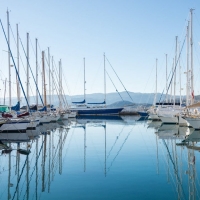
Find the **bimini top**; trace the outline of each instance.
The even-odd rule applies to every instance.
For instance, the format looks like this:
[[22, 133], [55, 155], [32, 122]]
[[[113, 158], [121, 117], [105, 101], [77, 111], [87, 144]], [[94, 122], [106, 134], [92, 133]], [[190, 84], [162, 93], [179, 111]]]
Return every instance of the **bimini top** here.
[[71, 102], [74, 104], [84, 104], [86, 102], [84, 98], [84, 100], [80, 102]]
[[1, 114], [3, 112], [9, 112], [9, 107], [5, 105], [0, 105], [0, 110]]

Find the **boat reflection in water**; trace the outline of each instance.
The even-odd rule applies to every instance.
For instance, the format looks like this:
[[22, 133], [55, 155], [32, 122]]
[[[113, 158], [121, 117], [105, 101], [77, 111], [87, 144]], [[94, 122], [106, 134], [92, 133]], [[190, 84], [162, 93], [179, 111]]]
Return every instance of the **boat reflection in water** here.
[[[83, 172], [86, 172], [87, 161], [86, 157], [87, 153], [91, 155], [91, 134], [95, 129], [95, 134], [98, 139], [96, 141], [98, 145], [103, 145], [100, 156], [103, 162], [104, 176], [106, 177], [108, 172], [110, 171], [115, 162], [115, 161], [125, 145], [131, 133], [134, 122], [130, 118], [126, 121], [120, 117], [115, 116], [113, 117], [97, 117], [85, 118], [77, 118], [76, 121], [62, 121], [57, 124], [54, 123], [44, 124], [35, 130], [29, 130], [25, 133], [14, 133], [0, 134], [1, 141], [0, 150], [2, 155], [0, 165], [0, 176], [4, 180], [3, 184], [1, 183], [0, 199], [39, 199], [42, 191], [44, 197], [50, 192], [52, 182], [53, 183], [56, 176], [63, 173], [63, 161], [68, 151], [70, 151], [70, 145], [72, 142], [73, 137], [81, 138], [78, 142], [83, 148], [82, 160]], [[115, 129], [115, 136], [110, 138], [110, 134]], [[107, 147], [107, 136], [112, 144]], [[91, 165], [91, 158], [88, 158], [88, 161]], [[114, 124], [115, 128], [111, 131], [110, 127], [113, 127]], [[75, 159], [74, 151], [72, 152], [73, 158]], [[90, 135], [86, 135], [88, 131]], [[77, 168], [73, 164], [73, 168]], [[89, 169], [91, 170], [91, 166], [89, 165]], [[1, 170], [4, 168], [8, 170]], [[128, 132], [126, 128], [126, 127], [128, 127]], [[7, 190], [7, 192], [1, 192]]]
[[[198, 163], [195, 154], [199, 154], [200, 148], [199, 144], [200, 140], [200, 131], [194, 130], [193, 128], [185, 127], [180, 127], [175, 124], [170, 124], [166, 125], [164, 124], [159, 127], [155, 127], [155, 133], [157, 136], [156, 138], [161, 142], [160, 145], [157, 144], [157, 169], [159, 169], [159, 155], [158, 157], [159, 145], [162, 146], [162, 157], [164, 157], [165, 161], [167, 177], [167, 182], [173, 184], [176, 189], [177, 193], [177, 199], [194, 199], [192, 200], [198, 199], [198, 191], [199, 185], [197, 184], [199, 179], [196, 172], [197, 168], [196, 167], [197, 163]], [[186, 173], [187, 177], [184, 177]]]
[[[144, 187], [147, 192], [149, 185], [147, 179], [154, 180], [149, 191], [149, 199], [178, 199], [198, 199], [198, 188], [200, 157], [199, 153], [200, 131], [195, 130], [187, 127], [180, 127], [177, 125], [161, 125], [160, 122], [153, 122], [145, 120], [139, 120], [135, 117], [94, 117], [80, 117], [72, 121], [63, 121], [57, 123], [46, 124], [37, 128], [37, 130], [31, 130], [19, 139], [19, 135], [7, 133], [7, 136], [0, 134], [0, 181], [0, 199], [89, 199], [94, 199], [97, 195], [102, 199], [106, 199], [106, 195], [115, 199], [121, 199], [121, 189], [126, 190], [127, 196], [122, 199], [145, 199]], [[158, 192], [155, 194], [152, 190], [155, 183]], [[114, 193], [107, 193], [113, 189]], [[162, 193], [164, 188], [167, 193]], [[119, 187], [119, 191], [115, 189]], [[132, 186], [135, 185], [136, 189]]]
[[[30, 199], [30, 195], [31, 187], [30, 187], [33, 183], [33, 174], [35, 179], [35, 189], [34, 193], [35, 199], [39, 199], [38, 191], [45, 191], [47, 187], [50, 192], [50, 174], [46, 173], [47, 167], [54, 169], [54, 163], [57, 161], [62, 150], [62, 146], [65, 142], [67, 131], [61, 128], [59, 130], [59, 140], [54, 140], [53, 131], [54, 130], [61, 125], [54, 123], [50, 123], [45, 125], [37, 127], [32, 130], [28, 130], [24, 133], [19, 132], [15, 133], [10, 132], [8, 133], [0, 133], [0, 150], [1, 154], [0, 171], [1, 179], [8, 182], [4, 186], [4, 188], [7, 184], [7, 193], [2, 193], [3, 190], [1, 190], [0, 195], [0, 199]], [[45, 184], [48, 179], [48, 188]], [[55, 151], [54, 148], [58, 145]], [[59, 162], [61, 163], [61, 159]]]

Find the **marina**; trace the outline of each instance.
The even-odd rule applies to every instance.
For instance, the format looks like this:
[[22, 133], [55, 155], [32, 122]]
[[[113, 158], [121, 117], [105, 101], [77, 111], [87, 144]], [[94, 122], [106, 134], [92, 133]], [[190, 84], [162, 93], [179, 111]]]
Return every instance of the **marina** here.
[[151, 2], [113, 1], [65, 1], [53, 2], [38, 1], [34, 3], [10, 0], [10, 2], [2, 2], [0, 8], [0, 171], [0, 200], [47, 200], [63, 199], [76, 200], [128, 200], [132, 199], [145, 200], [149, 199], [162, 200], [174, 199], [183, 200], [193, 200], [200, 199], [200, 153], [200, 80], [198, 76], [200, 69], [200, 24], [199, 15], [200, 5], [196, 0], [192, 2], [188, 0], [180, 3], [171, 1], [159, 2], [155, 0]]

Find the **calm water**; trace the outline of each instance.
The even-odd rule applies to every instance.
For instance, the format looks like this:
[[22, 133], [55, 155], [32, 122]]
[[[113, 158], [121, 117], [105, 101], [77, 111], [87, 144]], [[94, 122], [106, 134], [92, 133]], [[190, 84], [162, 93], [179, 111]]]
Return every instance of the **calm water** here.
[[[189, 129], [171, 125], [159, 127], [159, 122], [152, 123], [140, 120], [136, 117], [108, 119], [80, 119], [67, 123], [67, 121], [59, 124], [49, 124], [44, 126], [40, 126], [37, 131], [29, 131], [28, 135], [31, 141], [26, 141], [27, 137], [18, 134], [0, 135], [0, 139], [7, 137], [13, 142], [5, 143], [14, 150], [9, 154], [2, 154], [0, 157], [0, 200], [11, 199], [42, 199], [40, 200], [61, 199], [77, 200], [86, 199], [107, 199], [111, 200], [124, 199], [200, 199], [200, 160], [198, 142], [198, 136], [200, 140], [200, 132]], [[176, 145], [184, 139], [187, 134], [192, 142], [184, 146]], [[26, 149], [31, 149], [29, 156], [17, 153], [17, 148]], [[15, 140], [21, 140], [22, 142], [18, 142]]]

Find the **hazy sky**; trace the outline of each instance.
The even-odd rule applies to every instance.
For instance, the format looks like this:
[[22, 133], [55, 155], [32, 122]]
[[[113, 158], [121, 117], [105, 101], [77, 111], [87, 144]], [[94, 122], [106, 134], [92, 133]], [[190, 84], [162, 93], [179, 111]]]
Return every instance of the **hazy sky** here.
[[[60, 0], [58, 1], [48, 0], [37, 1], [8, 0], [1, 1], [0, 12], [0, 17], [7, 32], [6, 9], [10, 10], [10, 24], [15, 37], [11, 36], [11, 44], [13, 53], [16, 58], [16, 47], [13, 38], [16, 37], [16, 24], [19, 23], [19, 28], [20, 36], [23, 42], [24, 48], [26, 48], [26, 33], [29, 32], [30, 36], [30, 61], [32, 69], [35, 73], [35, 38], [38, 38], [41, 52], [49, 47], [51, 52], [58, 67], [58, 60], [62, 58], [63, 76], [63, 83], [66, 94], [83, 94], [83, 59], [85, 56], [86, 62], [86, 85], [87, 93], [104, 92], [103, 79], [103, 54], [104, 52], [112, 65], [121, 79], [127, 90], [134, 92], [148, 92], [150, 93], [155, 91], [155, 75], [156, 57], [158, 60], [158, 91], [161, 93], [165, 86], [165, 54], [168, 53], [168, 67], [171, 68], [173, 58], [175, 54], [175, 36], [179, 36], [180, 46], [183, 44], [186, 30], [186, 25], [190, 15], [189, 8], [194, 8], [193, 22], [194, 30], [194, 64], [195, 94], [200, 93], [200, 83], [199, 79], [200, 65], [200, 4], [199, 0], [170, 0], [166, 1], [154, 0], [106, 0]], [[1, 80], [8, 77], [7, 65], [7, 53], [3, 50], [7, 50], [5, 40], [1, 29], [0, 34], [0, 60]], [[182, 87], [185, 87], [186, 54], [185, 45], [181, 56], [182, 78]], [[106, 67], [109, 74], [119, 91], [124, 90], [108, 63], [106, 61]], [[20, 61], [20, 72], [23, 84], [26, 82], [24, 68], [26, 68], [26, 59], [20, 46], [20, 53], [22, 58], [23, 64]], [[107, 92], [114, 92], [115, 89], [107, 76]], [[35, 87], [31, 78], [31, 94], [35, 93]], [[0, 81], [1, 96], [3, 96], [4, 84]], [[12, 84], [13, 96], [16, 96], [16, 85]], [[12, 82], [15, 82], [15, 74], [12, 68]], [[68, 90], [64, 80], [68, 82], [69, 92]], [[39, 65], [41, 69], [41, 53]], [[178, 83], [177, 79], [177, 88], [179, 88]]]

